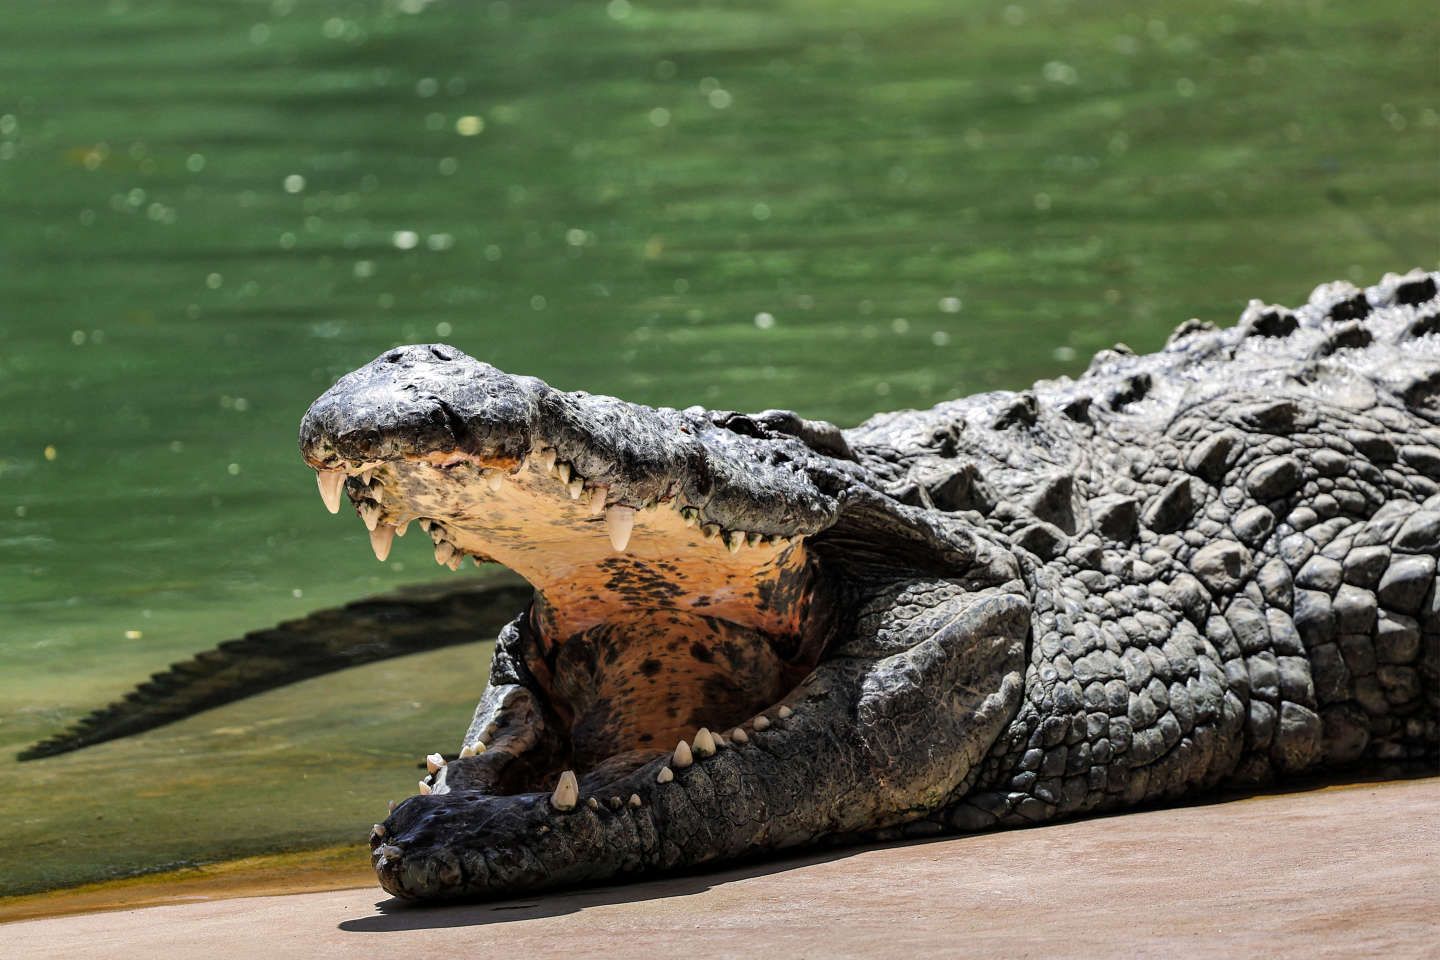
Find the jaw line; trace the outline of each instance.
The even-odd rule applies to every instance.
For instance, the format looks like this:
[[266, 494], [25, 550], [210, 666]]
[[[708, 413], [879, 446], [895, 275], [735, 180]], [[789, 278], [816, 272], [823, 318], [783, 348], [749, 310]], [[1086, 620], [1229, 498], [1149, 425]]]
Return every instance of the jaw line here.
[[780, 536], [721, 528], [677, 494], [640, 503], [614, 494], [607, 485], [589, 483], [544, 449], [519, 461], [483, 461], [459, 452], [434, 452], [418, 457], [345, 465], [345, 488], [366, 526], [388, 543], [390, 532], [418, 522], [436, 545], [436, 562], [456, 569], [465, 556], [501, 563], [529, 581], [552, 610], [566, 611], [559, 630], [573, 633], [604, 621], [618, 605], [639, 603], [715, 617], [771, 633], [790, 633], [798, 626], [781, 611], [758, 602], [757, 585], [799, 572], [809, 563], [803, 535]]

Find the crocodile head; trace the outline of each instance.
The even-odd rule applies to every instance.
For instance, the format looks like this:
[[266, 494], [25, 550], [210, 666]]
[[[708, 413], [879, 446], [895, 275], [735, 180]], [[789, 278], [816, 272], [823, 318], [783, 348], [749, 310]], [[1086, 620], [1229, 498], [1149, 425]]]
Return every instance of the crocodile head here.
[[[500, 635], [487, 688], [455, 756], [430, 755], [428, 777], [372, 833], [372, 855], [383, 887], [410, 898], [494, 895], [707, 861], [902, 819], [964, 780], [1013, 703], [1025, 617], [1012, 554], [957, 521], [938, 521], [891, 498], [834, 427], [777, 411], [756, 415], [650, 408], [606, 397], [557, 390], [534, 378], [508, 375], [445, 345], [398, 347], [343, 378], [313, 404], [301, 425], [300, 446], [332, 512], [349, 495], [381, 560], [411, 524], [430, 534], [438, 562], [456, 569], [465, 557], [504, 564], [534, 585], [534, 601]], [[936, 734], [958, 723], [969, 746], [937, 759]], [[928, 713], [923, 699], [958, 682], [969, 692]], [[916, 658], [919, 645], [943, 635], [948, 653]], [[907, 591], [929, 591], [920, 609]]]

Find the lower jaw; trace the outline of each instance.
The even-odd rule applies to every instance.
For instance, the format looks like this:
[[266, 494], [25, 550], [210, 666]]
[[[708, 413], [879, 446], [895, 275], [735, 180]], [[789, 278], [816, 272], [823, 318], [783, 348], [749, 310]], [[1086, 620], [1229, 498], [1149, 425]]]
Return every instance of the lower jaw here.
[[378, 824], [371, 836], [372, 860], [383, 888], [401, 898], [434, 900], [511, 895], [613, 877], [663, 865], [656, 832], [676, 812], [668, 808], [680, 793], [666, 791], [692, 781], [702, 763], [711, 771], [763, 735], [757, 732], [782, 724], [791, 711], [778, 709], [747, 724], [748, 732], [715, 735], [704, 731], [674, 752], [638, 751], [610, 758], [577, 780], [568, 772], [553, 779], [553, 789], [504, 794], [447, 785], [450, 772], [457, 771], [457, 785], [467, 782], [466, 768], [485, 764], [488, 754], [454, 761], [432, 777], [444, 794], [410, 798], [394, 809], [385, 827]]

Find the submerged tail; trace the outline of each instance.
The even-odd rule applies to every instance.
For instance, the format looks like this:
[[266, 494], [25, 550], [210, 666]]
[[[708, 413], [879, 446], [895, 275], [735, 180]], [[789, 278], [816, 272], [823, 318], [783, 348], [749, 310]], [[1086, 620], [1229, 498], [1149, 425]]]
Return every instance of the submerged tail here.
[[421, 585], [318, 612], [222, 643], [154, 675], [117, 702], [88, 714], [66, 731], [32, 745], [17, 755], [21, 761], [48, 757], [156, 728], [214, 707], [299, 681], [361, 664], [492, 637], [528, 603], [532, 588], [516, 578], [507, 577], [460, 587], [450, 584]]

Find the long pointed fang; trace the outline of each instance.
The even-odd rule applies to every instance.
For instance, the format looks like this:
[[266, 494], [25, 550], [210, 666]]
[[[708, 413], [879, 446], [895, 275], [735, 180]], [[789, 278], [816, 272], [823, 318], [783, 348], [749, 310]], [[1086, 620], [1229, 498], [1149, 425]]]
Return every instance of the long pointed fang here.
[[608, 486], [601, 484], [591, 488], [590, 499], [590, 516], [600, 516], [605, 512], [608, 493]]
[[561, 775], [558, 783], [550, 799], [552, 806], [558, 811], [567, 811], [574, 808], [578, 800], [578, 783], [574, 771], [566, 770]]
[[568, 486], [568, 492], [571, 500], [579, 500], [584, 489], [584, 479], [575, 476], [570, 482]]
[[370, 531], [369, 537], [372, 548], [377, 559], [382, 562], [386, 560], [390, 552], [396, 533], [396, 528], [387, 524], [380, 524]]
[[608, 533], [614, 549], [618, 552], [623, 552], [629, 543], [636, 513], [634, 508], [616, 504], [608, 508], [605, 514]]
[[333, 515], [339, 512], [341, 492], [346, 478], [344, 471], [319, 470], [316, 475], [317, 483], [321, 497], [328, 511]]

